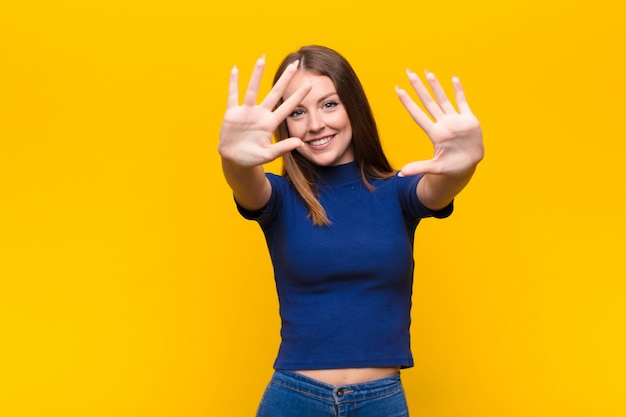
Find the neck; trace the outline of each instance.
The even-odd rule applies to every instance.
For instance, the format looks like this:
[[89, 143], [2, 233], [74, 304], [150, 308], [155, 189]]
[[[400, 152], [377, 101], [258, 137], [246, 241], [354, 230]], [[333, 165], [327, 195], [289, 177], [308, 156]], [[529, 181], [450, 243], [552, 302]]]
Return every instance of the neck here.
[[332, 166], [320, 166], [316, 168], [317, 172], [322, 183], [330, 184], [334, 184], [357, 180], [361, 178], [360, 169], [355, 160], [344, 164]]

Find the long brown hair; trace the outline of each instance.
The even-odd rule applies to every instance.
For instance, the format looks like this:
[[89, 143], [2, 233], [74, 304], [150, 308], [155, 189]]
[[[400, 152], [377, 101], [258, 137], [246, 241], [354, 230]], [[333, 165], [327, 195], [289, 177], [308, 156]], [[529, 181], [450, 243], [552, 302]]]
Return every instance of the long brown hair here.
[[[352, 144], [356, 163], [360, 170], [362, 178], [367, 188], [373, 191], [374, 187], [368, 182], [368, 178], [383, 179], [393, 175], [393, 170], [383, 151], [374, 117], [362, 86], [355, 72], [347, 60], [337, 52], [327, 47], [313, 45], [303, 47], [287, 56], [278, 68], [274, 80], [274, 85], [290, 63], [299, 60], [298, 70], [329, 77], [333, 82], [340, 100], [345, 108], [352, 130]], [[291, 181], [308, 206], [313, 223], [318, 226], [331, 225], [324, 209], [317, 199], [318, 191], [316, 184], [317, 175], [315, 165], [295, 150], [283, 156], [283, 175]], [[290, 137], [286, 121], [283, 121], [276, 131], [276, 141]]]

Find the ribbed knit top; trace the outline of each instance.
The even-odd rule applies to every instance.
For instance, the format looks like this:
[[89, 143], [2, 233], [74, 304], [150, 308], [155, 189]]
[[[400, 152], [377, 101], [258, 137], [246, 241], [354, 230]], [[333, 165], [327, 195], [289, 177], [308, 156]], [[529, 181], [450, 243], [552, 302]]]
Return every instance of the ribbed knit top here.
[[318, 168], [320, 200], [332, 224], [328, 226], [314, 226], [308, 215], [308, 208], [291, 183], [280, 175], [266, 174], [272, 186], [271, 199], [263, 210], [252, 212], [239, 207], [242, 215], [259, 223], [265, 235], [273, 265], [280, 306], [281, 323], [281, 345], [274, 365], [275, 369], [300, 370], [366, 367], [413, 367], [409, 333], [411, 301], [414, 265], [413, 256], [414, 233], [420, 219], [427, 217], [447, 217], [453, 210], [452, 204], [440, 211], [429, 210], [417, 199], [416, 188], [421, 176], [411, 177], [394, 176], [384, 180], [370, 180], [376, 191], [369, 191], [362, 181], [357, 163], [352, 162], [338, 166]]

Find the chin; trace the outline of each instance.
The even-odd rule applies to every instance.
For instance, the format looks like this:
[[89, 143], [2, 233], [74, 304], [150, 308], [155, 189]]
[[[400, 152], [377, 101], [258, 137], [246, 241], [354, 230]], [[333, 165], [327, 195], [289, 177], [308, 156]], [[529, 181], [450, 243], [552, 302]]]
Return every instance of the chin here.
[[311, 162], [318, 166], [331, 166], [338, 165], [341, 163], [336, 159], [329, 159], [325, 158], [323, 159], [311, 159]]

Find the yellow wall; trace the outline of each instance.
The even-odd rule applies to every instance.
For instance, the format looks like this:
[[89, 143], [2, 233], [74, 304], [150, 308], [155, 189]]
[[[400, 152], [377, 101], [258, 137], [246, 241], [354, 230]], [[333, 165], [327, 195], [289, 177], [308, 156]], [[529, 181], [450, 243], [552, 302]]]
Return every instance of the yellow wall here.
[[221, 173], [216, 149], [230, 68], [236, 63], [246, 80], [256, 58], [265, 52], [271, 73], [285, 54], [303, 44], [318, 43], [336, 48], [350, 60], [361, 77], [374, 108], [388, 154], [394, 165], [429, 157], [430, 145], [395, 97], [394, 84], [408, 87], [403, 69], [430, 69], [445, 79], [456, 73], [463, 80], [470, 103], [484, 125], [487, 155], [471, 186], [458, 198], [456, 215], [444, 221], [425, 221], [417, 231], [413, 339], [416, 366], [403, 374], [413, 415], [427, 417], [617, 417], [626, 416], [626, 98], [626, 4], [622, 1], [373, 1], [337, 2], [172, 0], [0, 0], [0, 417], [135, 417], [252, 416], [267, 381], [279, 339], [277, 309], [269, 260], [259, 227], [238, 217]]

